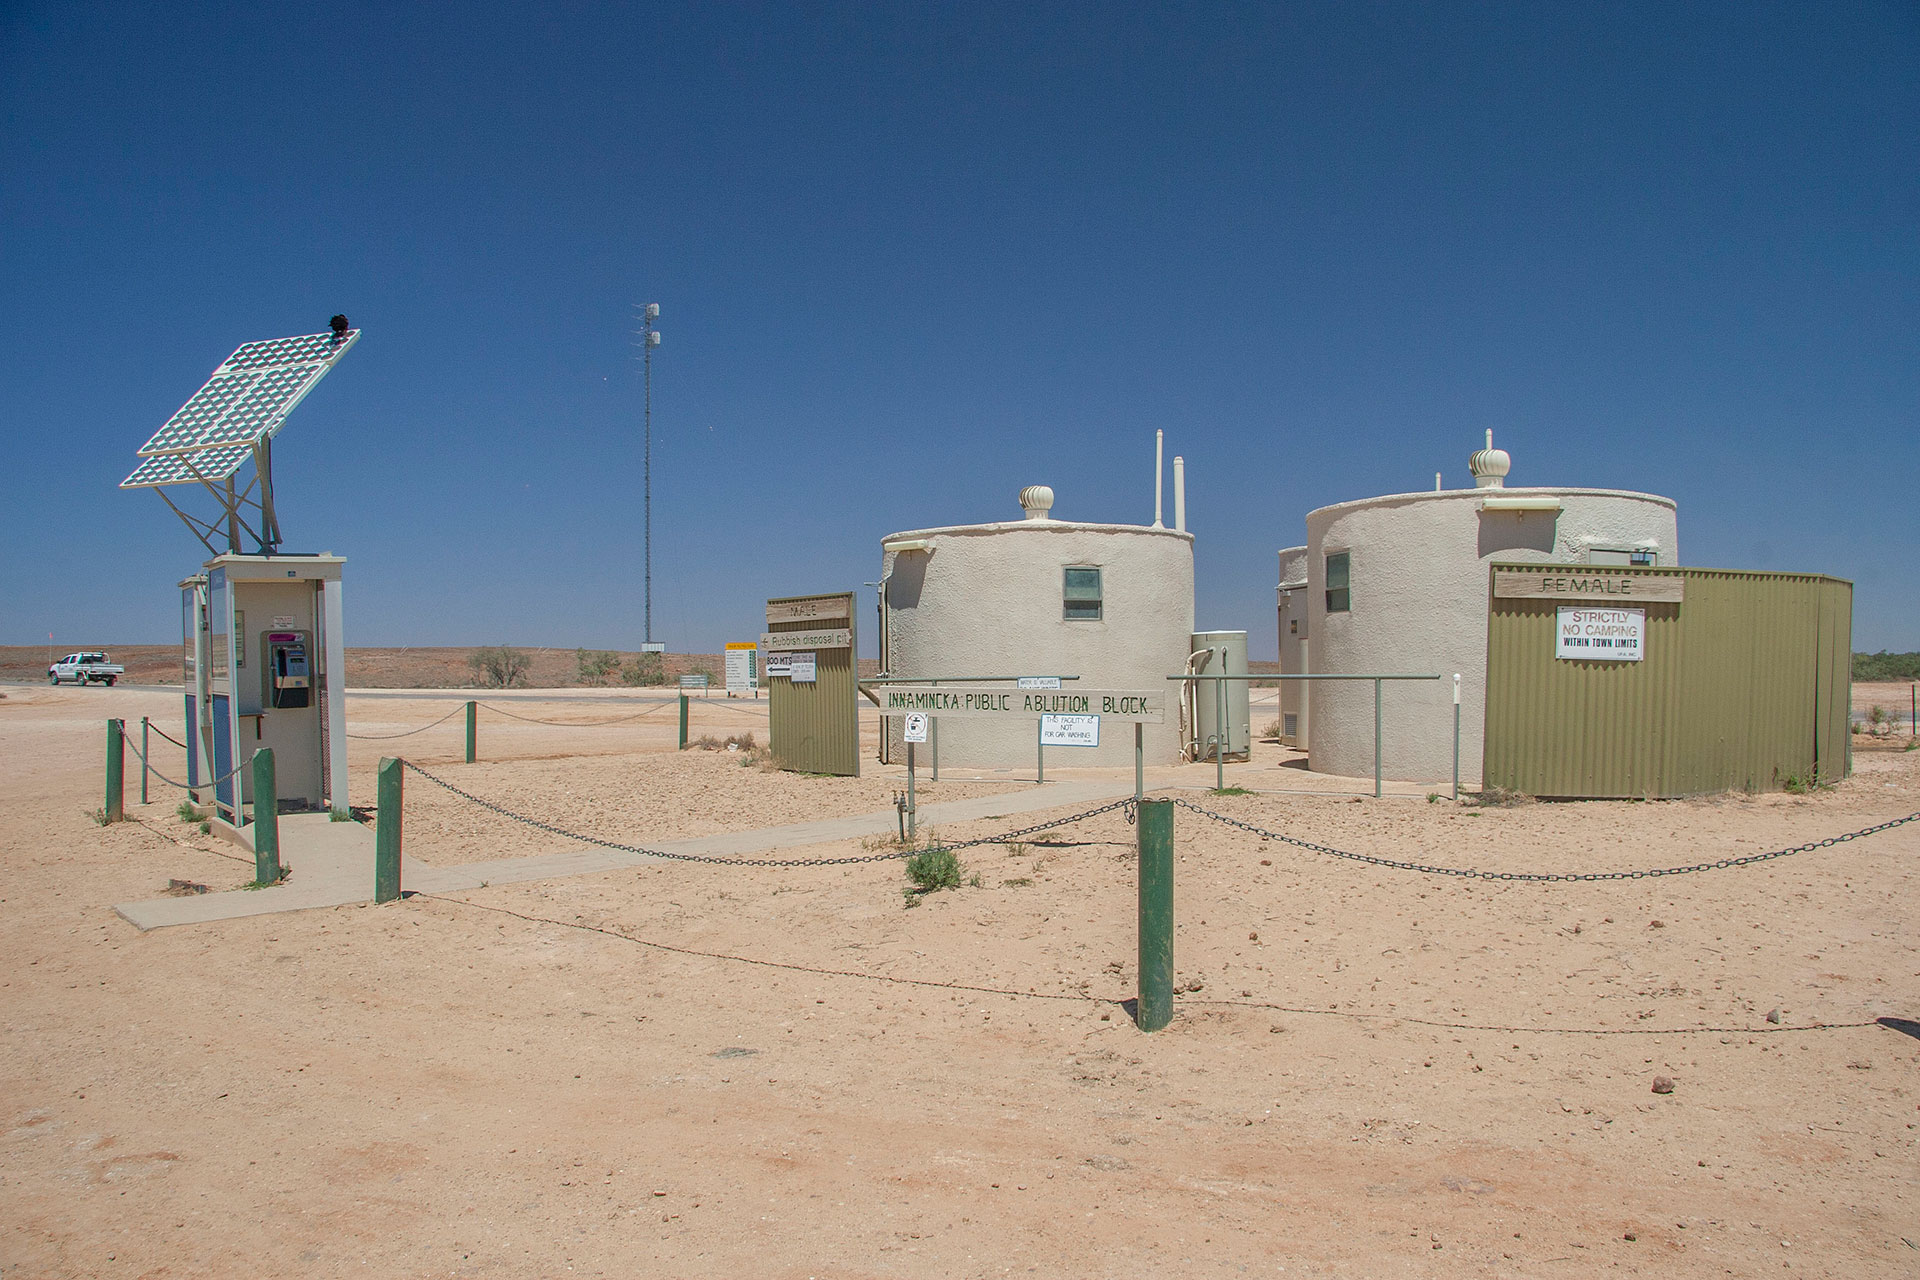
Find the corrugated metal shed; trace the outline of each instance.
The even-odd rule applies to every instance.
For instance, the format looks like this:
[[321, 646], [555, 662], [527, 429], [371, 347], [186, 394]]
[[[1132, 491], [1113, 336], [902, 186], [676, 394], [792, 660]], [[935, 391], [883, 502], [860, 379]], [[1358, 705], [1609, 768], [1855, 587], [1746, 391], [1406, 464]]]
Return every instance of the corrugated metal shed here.
[[763, 655], [762, 679], [768, 690], [770, 749], [779, 768], [804, 772], [857, 777], [860, 773], [856, 630], [853, 592], [780, 598], [768, 600], [768, 639], [786, 633], [846, 630], [846, 646], [808, 648], [815, 660], [815, 679], [808, 683], [768, 673], [768, 655]]
[[[1831, 781], [1848, 774], [1852, 583], [1824, 576], [1648, 566], [1617, 572], [1640, 577], [1680, 577], [1685, 597], [1678, 603], [1644, 601], [1643, 657], [1638, 662], [1578, 660], [1555, 656], [1559, 609], [1577, 600], [1489, 597], [1485, 783], [1539, 796], [1648, 798], [1781, 789], [1790, 782]], [[1615, 571], [1582, 567], [1582, 576], [1601, 576]], [[1493, 570], [1540, 570], [1534, 566], [1493, 566]]]

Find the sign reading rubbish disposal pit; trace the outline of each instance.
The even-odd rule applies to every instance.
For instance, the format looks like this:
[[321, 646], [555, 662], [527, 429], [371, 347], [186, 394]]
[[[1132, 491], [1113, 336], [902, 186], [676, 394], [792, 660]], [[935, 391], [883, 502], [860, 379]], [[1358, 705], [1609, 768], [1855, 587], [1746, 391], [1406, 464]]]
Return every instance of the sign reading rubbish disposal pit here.
[[1636, 609], [1560, 607], [1557, 611], [1556, 658], [1595, 661], [1641, 661], [1644, 655], [1645, 609]]

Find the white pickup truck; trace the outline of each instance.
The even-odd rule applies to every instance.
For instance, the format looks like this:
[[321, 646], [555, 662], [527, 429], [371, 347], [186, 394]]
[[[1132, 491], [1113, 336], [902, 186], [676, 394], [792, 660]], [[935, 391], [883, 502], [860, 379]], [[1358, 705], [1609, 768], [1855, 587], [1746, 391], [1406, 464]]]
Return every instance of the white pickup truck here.
[[49, 683], [57, 685], [67, 681], [77, 684], [102, 683], [112, 687], [124, 672], [124, 667], [110, 661], [106, 652], [82, 652], [67, 654], [48, 668]]

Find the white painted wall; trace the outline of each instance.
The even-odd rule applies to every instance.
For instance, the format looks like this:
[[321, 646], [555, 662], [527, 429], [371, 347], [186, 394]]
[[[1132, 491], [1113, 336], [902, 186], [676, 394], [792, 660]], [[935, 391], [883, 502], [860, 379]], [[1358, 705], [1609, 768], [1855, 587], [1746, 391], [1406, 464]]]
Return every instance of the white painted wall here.
[[[1478, 784], [1481, 776], [1487, 641], [1486, 623], [1490, 562], [1585, 563], [1590, 548], [1652, 546], [1661, 565], [1678, 564], [1676, 505], [1668, 498], [1626, 491], [1559, 488], [1496, 488], [1393, 495], [1323, 507], [1307, 515], [1307, 623], [1315, 672], [1439, 672], [1441, 681], [1385, 685], [1383, 771], [1388, 778], [1436, 782], [1450, 777], [1452, 753], [1451, 674], [1462, 674], [1462, 780]], [[1371, 681], [1314, 682], [1306, 695], [1311, 728], [1308, 763], [1317, 772], [1370, 777], [1374, 765], [1373, 692]], [[1325, 556], [1350, 552], [1351, 612], [1328, 614], [1325, 607]], [[1557, 498], [1560, 511], [1481, 511], [1481, 503], [1489, 499]]]
[[[1152, 690], [1166, 694], [1168, 722], [1144, 727], [1147, 763], [1174, 763], [1179, 753], [1176, 686], [1164, 677], [1182, 671], [1194, 617], [1193, 536], [1179, 530], [1047, 519], [1014, 521], [896, 533], [883, 540], [883, 574], [886, 580], [885, 661], [894, 676], [1080, 675], [1079, 688]], [[950, 718], [939, 725], [940, 766], [1031, 770], [1035, 760], [1034, 725], [1009, 726]], [[1098, 748], [1050, 748], [1048, 769], [1133, 762], [1132, 726], [1108, 723]], [[1068, 566], [1097, 566], [1102, 570], [1103, 616], [1098, 622], [1063, 619], [1063, 569]], [[922, 541], [923, 550], [892, 551], [886, 544]], [[890, 758], [902, 759], [895, 724]]]

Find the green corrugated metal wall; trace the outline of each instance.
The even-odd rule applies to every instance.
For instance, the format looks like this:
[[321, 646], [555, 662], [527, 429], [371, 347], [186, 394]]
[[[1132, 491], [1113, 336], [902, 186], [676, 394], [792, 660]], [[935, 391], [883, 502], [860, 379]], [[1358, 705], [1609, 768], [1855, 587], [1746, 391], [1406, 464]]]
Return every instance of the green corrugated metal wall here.
[[[1487, 783], [1538, 796], [1647, 798], [1780, 789], [1788, 778], [1832, 780], [1850, 773], [1850, 664], [1852, 583], [1823, 576], [1680, 568], [1637, 568], [1623, 573], [1684, 577], [1683, 603], [1646, 602], [1645, 657], [1637, 663], [1556, 659], [1557, 607], [1595, 602], [1491, 598], [1489, 607], [1486, 721], [1483, 776]], [[1583, 575], [1606, 572], [1582, 565]]]
[[[770, 749], [779, 768], [804, 772], [856, 777], [860, 774], [857, 666], [857, 632], [852, 593], [769, 599], [769, 605], [831, 600], [846, 600], [846, 625], [852, 642], [847, 649], [816, 649], [816, 680], [811, 684], [795, 684], [787, 678], [767, 678], [762, 657], [762, 680], [768, 688]], [[769, 622], [768, 633], [820, 629], [821, 621]]]

